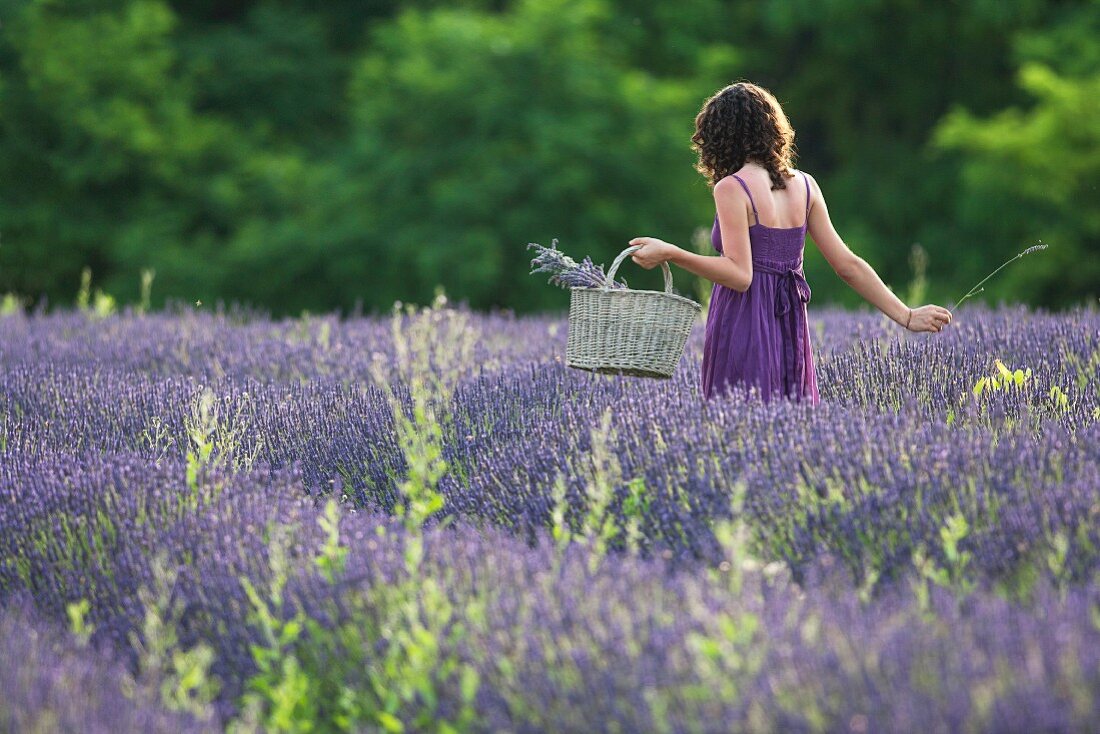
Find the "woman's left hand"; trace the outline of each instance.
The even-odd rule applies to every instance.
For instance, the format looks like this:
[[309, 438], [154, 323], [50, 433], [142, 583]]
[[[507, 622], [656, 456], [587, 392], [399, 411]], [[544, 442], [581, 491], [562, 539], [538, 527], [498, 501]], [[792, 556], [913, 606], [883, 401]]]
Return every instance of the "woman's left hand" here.
[[659, 239], [651, 237], [637, 237], [629, 241], [628, 245], [642, 245], [641, 248], [632, 253], [631, 257], [634, 262], [646, 270], [651, 269], [666, 261], [671, 260], [677, 248], [676, 246]]

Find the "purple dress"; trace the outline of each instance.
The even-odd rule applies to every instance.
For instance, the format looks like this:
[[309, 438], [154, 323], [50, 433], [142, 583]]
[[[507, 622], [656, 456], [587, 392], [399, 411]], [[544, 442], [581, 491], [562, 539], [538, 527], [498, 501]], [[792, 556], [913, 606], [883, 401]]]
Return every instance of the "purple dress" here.
[[[702, 366], [702, 392], [706, 400], [728, 387], [757, 385], [764, 401], [783, 396], [817, 405], [820, 401], [811, 349], [806, 306], [812, 295], [802, 269], [810, 196], [808, 179], [802, 174], [807, 190], [806, 222], [799, 228], [773, 228], [762, 225], [749, 189], [740, 177], [733, 175], [748, 194], [756, 220], [749, 228], [753, 273], [751, 285], [744, 293], [714, 283], [707, 316]], [[721, 233], [716, 212], [711, 239], [716, 251], [722, 252]]]

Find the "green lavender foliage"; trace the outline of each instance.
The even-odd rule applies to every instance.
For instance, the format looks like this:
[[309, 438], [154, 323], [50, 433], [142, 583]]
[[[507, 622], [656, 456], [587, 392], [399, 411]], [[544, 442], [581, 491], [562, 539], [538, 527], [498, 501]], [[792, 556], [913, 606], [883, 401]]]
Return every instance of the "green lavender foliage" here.
[[[342, 601], [343, 614], [333, 611], [340, 622], [327, 626], [299, 610], [287, 619], [282, 591], [286, 584], [285, 545], [273, 546], [273, 582], [265, 596], [246, 577], [241, 580], [254, 606], [253, 619], [266, 641], [252, 649], [258, 672], [250, 680], [234, 729], [287, 732], [356, 730], [456, 732], [469, 730], [477, 717], [473, 705], [479, 683], [477, 670], [454, 655], [464, 636], [483, 622], [484, 595], [454, 604], [439, 579], [423, 572], [423, 527], [442, 508], [443, 497], [436, 487], [449, 468], [442, 458], [442, 442], [450, 400], [479, 335], [466, 314], [446, 307], [446, 297], [440, 292], [430, 306], [419, 309], [410, 304], [395, 306], [390, 323], [397, 359], [393, 369], [378, 355], [371, 364], [371, 373], [393, 412], [399, 444], [407, 467], [407, 476], [399, 483], [396, 513], [402, 524], [402, 575], [359, 596], [354, 593]], [[329, 496], [318, 520], [325, 537], [313, 561], [327, 585], [342, 584], [349, 548], [341, 542], [340, 526], [342, 511], [336, 498]], [[463, 705], [448, 718], [436, 704], [453, 685], [461, 694]], [[411, 418], [398, 391], [406, 387], [412, 403]], [[388, 535], [385, 525], [374, 526], [378, 538]]]
[[[138, 654], [138, 674], [130, 684], [133, 687], [151, 687], [159, 693], [160, 700], [166, 709], [189, 714], [197, 720], [210, 722], [215, 718], [213, 703], [222, 684], [210, 673], [215, 654], [211, 646], [201, 641], [187, 648], [179, 641], [178, 628], [184, 605], [173, 593], [178, 572], [165, 553], [160, 552], [153, 558], [153, 587], [139, 590], [138, 596], [144, 610], [141, 632], [131, 634], [131, 644]], [[74, 630], [83, 625], [74, 617]]]

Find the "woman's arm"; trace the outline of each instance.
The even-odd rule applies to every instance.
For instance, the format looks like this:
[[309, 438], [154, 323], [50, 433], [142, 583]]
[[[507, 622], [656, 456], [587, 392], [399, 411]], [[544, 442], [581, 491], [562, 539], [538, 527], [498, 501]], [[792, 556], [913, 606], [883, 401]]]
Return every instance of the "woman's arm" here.
[[[725, 178], [713, 187], [723, 245], [723, 255], [719, 257], [698, 255], [654, 237], [636, 237], [628, 242], [632, 245], [645, 245], [631, 256], [634, 262], [646, 269], [655, 267], [665, 260], [697, 275], [740, 292], [748, 291], [753, 275], [748, 228], [748, 204], [730, 178]], [[815, 179], [808, 177], [812, 185], [808, 229], [810, 235], [827, 261], [838, 275], [865, 299], [896, 322], [912, 331], [938, 332], [954, 318], [946, 308], [931, 304], [911, 309], [888, 288], [869, 264], [850, 250], [841, 239], [832, 224], [823, 195]]]
[[706, 279], [740, 292], [747, 291], [751, 284], [753, 274], [751, 258], [751, 247], [748, 235], [748, 201], [743, 191], [733, 178], [728, 177], [719, 181], [713, 188], [713, 192], [723, 248], [722, 256], [707, 256], [694, 253], [678, 247], [670, 251], [668, 261]]
[[726, 257], [700, 255], [678, 247], [668, 257], [668, 262], [679, 266], [686, 270], [706, 279], [735, 290], [743, 292], [747, 289], [743, 273], [733, 261]]
[[810, 177], [812, 185], [811, 202], [808, 225], [810, 235], [827, 261], [841, 279], [861, 296], [900, 325], [916, 330], [939, 331], [942, 325], [950, 322], [951, 316], [947, 310], [937, 306], [926, 306], [912, 310], [903, 302], [886, 286], [873, 268], [862, 258], [851, 251], [842, 240], [832, 224], [824, 197], [815, 179]]
[[629, 240], [628, 245], [642, 245], [642, 248], [632, 253], [631, 257], [634, 262], [645, 269], [651, 269], [665, 262], [676, 264], [688, 271], [712, 281], [738, 291], [745, 291], [748, 287], [743, 273], [737, 265], [727, 257], [698, 255], [655, 237], [641, 236]]

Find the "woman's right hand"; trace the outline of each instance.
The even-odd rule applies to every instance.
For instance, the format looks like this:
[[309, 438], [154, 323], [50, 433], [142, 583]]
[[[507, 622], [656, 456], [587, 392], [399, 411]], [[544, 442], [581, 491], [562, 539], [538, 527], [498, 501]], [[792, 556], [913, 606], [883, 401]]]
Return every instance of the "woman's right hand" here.
[[935, 305], [926, 305], [912, 309], [911, 319], [909, 319], [908, 330], [916, 332], [938, 332], [942, 330], [943, 326], [950, 323], [953, 315], [945, 308]]

